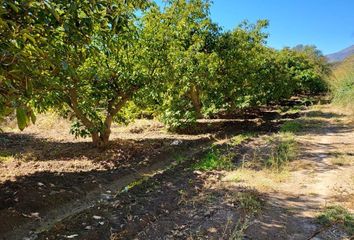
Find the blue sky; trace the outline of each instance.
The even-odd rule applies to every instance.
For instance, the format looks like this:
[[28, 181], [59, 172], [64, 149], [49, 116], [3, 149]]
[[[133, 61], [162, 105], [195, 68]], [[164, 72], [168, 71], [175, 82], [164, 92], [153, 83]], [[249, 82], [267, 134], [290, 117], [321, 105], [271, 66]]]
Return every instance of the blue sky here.
[[267, 31], [270, 35], [268, 41], [268, 45], [277, 49], [287, 46], [293, 47], [298, 44], [314, 44], [325, 54], [327, 54], [341, 50], [354, 44], [354, 0], [214, 0], [211, 9], [211, 18], [226, 30], [232, 29], [245, 19], [255, 23], [259, 19], [267, 19], [271, 22]]

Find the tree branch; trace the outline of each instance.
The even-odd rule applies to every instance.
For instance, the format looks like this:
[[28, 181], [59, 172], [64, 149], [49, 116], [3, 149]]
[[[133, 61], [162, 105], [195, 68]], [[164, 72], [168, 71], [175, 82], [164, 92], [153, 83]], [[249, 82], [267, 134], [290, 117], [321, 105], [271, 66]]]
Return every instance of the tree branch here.
[[69, 95], [70, 101], [69, 105], [75, 113], [77, 118], [83, 123], [86, 128], [90, 129], [94, 129], [95, 126], [94, 125], [82, 112], [79, 108], [78, 106], [77, 93], [75, 89], [69, 89]]

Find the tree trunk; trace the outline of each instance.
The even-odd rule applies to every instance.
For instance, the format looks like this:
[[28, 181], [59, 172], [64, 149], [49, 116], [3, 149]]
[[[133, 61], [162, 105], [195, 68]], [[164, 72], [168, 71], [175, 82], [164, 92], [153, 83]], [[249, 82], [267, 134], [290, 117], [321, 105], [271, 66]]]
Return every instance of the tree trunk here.
[[[137, 87], [133, 87], [132, 89], [125, 94], [123, 94], [118, 102], [116, 102], [117, 98], [113, 98], [108, 104], [108, 108], [106, 118], [104, 122], [101, 130], [96, 130], [91, 133], [92, 140], [94, 145], [99, 148], [103, 148], [107, 146], [109, 142], [109, 138], [111, 133], [111, 127], [113, 118], [129, 99], [132, 95], [134, 91], [136, 91]], [[69, 90], [69, 94], [70, 102], [67, 103], [72, 109], [75, 112], [76, 116], [87, 129], [95, 129], [96, 126], [94, 124], [78, 107], [78, 102], [77, 93], [75, 88]]]
[[104, 148], [108, 145], [109, 141], [109, 139], [111, 131], [110, 129], [106, 129], [104, 130], [99, 132], [95, 132], [91, 133], [92, 140], [95, 147], [100, 148]]
[[195, 110], [197, 119], [199, 119], [203, 118], [203, 115], [201, 114], [202, 104], [200, 100], [200, 98], [199, 89], [195, 86], [193, 86], [190, 91], [190, 96], [194, 109]]
[[113, 119], [112, 115], [109, 112], [104, 122], [104, 126], [102, 130], [100, 131], [96, 131], [91, 134], [94, 145], [99, 148], [103, 148], [107, 146], [109, 142], [109, 138], [111, 133], [111, 127]]

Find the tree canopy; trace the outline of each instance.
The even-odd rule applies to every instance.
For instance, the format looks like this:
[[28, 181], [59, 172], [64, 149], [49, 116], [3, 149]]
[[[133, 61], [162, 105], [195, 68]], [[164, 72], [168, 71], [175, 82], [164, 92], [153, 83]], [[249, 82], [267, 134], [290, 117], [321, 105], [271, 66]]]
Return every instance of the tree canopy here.
[[147, 109], [162, 120], [171, 130], [191, 124], [199, 118], [208, 117], [220, 111], [232, 111], [242, 108], [272, 103], [299, 93], [318, 93], [327, 89], [322, 78], [328, 73], [328, 66], [322, 55], [315, 47], [299, 45], [293, 49], [287, 48], [280, 50], [271, 49], [265, 44], [268, 34], [264, 31], [268, 25], [267, 20], [261, 20], [254, 24], [244, 22], [231, 31], [225, 31], [211, 20], [209, 9], [211, 2], [206, 0], [174, 0], [166, 1], [165, 7], [159, 7], [156, 3], [145, 0], [136, 1], [106, 0], [85, 1], [75, 0], [22, 1], [18, 0], [0, 0], [0, 116], [5, 116], [16, 110], [19, 128], [24, 129], [30, 121], [35, 122], [35, 111], [39, 112], [54, 109], [73, 121], [71, 132], [78, 136], [91, 136], [95, 146], [105, 146], [108, 142], [113, 121], [120, 122], [132, 112]]

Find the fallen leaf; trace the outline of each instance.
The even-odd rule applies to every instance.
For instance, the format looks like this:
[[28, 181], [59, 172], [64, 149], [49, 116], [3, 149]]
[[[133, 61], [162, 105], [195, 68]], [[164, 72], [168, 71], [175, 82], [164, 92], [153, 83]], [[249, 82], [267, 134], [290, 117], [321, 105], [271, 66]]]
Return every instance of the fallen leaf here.
[[78, 234], [72, 234], [74, 235], [64, 236], [68, 239], [70, 239], [80, 236]]
[[211, 233], [216, 233], [217, 231], [217, 229], [213, 227], [210, 228], [209, 227], [207, 231]]

